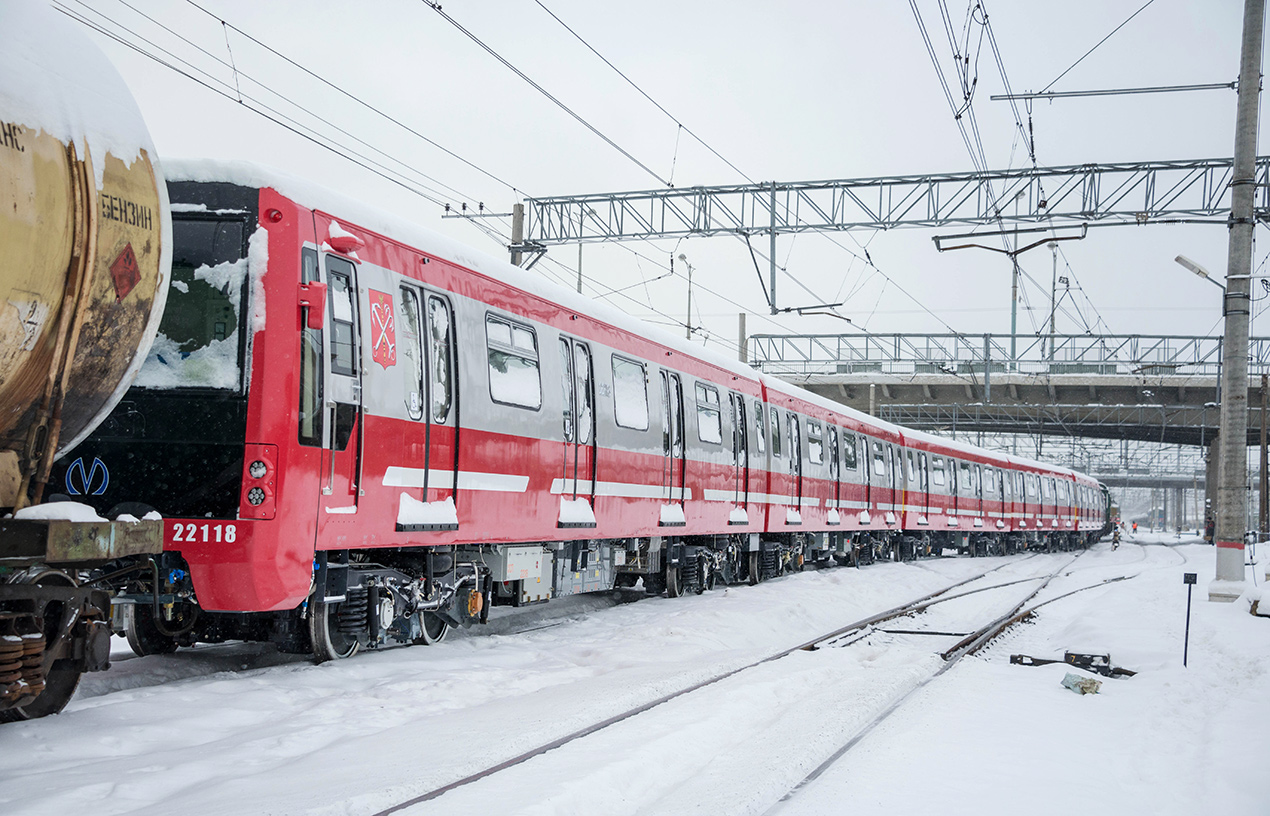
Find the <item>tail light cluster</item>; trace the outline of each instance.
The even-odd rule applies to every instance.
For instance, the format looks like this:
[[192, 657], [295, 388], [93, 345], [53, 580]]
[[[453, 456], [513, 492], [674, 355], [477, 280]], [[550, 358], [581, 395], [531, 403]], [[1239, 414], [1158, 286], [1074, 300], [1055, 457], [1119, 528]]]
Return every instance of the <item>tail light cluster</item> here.
[[273, 519], [276, 509], [277, 445], [247, 444], [244, 451], [244, 458], [241, 499], [239, 517], [246, 519]]

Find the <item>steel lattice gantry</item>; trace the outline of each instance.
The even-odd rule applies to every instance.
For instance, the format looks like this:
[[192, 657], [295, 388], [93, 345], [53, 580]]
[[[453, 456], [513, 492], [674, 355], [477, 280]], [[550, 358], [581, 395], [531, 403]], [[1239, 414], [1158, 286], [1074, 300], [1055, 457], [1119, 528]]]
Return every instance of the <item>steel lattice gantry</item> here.
[[[1231, 159], [1087, 164], [1058, 167], [949, 174], [898, 176], [840, 180], [680, 188], [526, 199], [526, 243], [541, 245], [734, 234], [766, 234], [959, 225], [1031, 225], [1036, 226], [1138, 224], [1157, 222], [1225, 222], [1230, 209]], [[1270, 156], [1257, 159], [1257, 217], [1262, 220], [1270, 211]]]

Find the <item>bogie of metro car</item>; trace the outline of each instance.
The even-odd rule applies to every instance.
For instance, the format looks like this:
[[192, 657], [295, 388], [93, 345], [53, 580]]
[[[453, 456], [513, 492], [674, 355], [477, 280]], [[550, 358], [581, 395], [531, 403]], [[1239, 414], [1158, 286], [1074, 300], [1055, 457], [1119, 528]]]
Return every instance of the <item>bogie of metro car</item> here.
[[[450, 626], [484, 622], [493, 604], [520, 605], [640, 583], [652, 593], [701, 592], [720, 582], [757, 582], [809, 564], [855, 563], [959, 551], [975, 555], [1083, 545], [1104, 527], [1106, 499], [1096, 482], [1078, 473], [954, 443], [881, 422], [694, 347], [517, 269], [378, 213], [250, 167], [169, 167], [173, 219], [173, 282], [159, 338], [134, 386], [105, 424], [53, 476], [68, 492], [110, 514], [156, 510], [164, 516], [164, 555], [116, 582], [134, 649], [152, 651], [229, 638], [267, 640], [328, 659], [391, 643], [435, 643]], [[79, 484], [85, 463], [99, 463], [109, 478], [100, 485]]]

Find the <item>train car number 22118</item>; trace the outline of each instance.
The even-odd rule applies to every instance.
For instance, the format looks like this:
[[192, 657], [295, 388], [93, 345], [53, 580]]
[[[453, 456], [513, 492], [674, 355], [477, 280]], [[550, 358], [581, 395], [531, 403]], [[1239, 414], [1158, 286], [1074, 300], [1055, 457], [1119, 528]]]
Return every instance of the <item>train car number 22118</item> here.
[[235, 542], [237, 535], [237, 528], [235, 524], [212, 523], [199, 524], [175, 522], [171, 541], [189, 543], [200, 542], [204, 543], [211, 542], [224, 542], [231, 543]]

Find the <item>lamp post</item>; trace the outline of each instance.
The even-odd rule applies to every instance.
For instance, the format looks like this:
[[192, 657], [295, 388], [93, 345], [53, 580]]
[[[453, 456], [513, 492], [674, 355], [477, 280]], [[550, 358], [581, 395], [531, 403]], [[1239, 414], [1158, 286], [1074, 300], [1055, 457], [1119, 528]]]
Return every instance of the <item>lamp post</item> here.
[[687, 288], [687, 300], [686, 319], [685, 323], [686, 329], [686, 338], [691, 339], [692, 330], [691, 321], [692, 280], [693, 267], [684, 254], [680, 253], [677, 258], [686, 265], [688, 270], [687, 279], [688, 283]]
[[[1206, 479], [1206, 515], [1211, 514], [1216, 518], [1218, 489], [1221, 471], [1220, 463], [1221, 445], [1220, 441], [1210, 446], [1210, 458], [1218, 461], [1208, 463]], [[1175, 262], [1222, 290], [1224, 299], [1226, 288], [1209, 274], [1209, 270], [1186, 256], [1179, 255], [1175, 257]], [[1220, 406], [1222, 401], [1222, 346], [1219, 345], [1217, 357], [1217, 370], [1214, 405]]]

